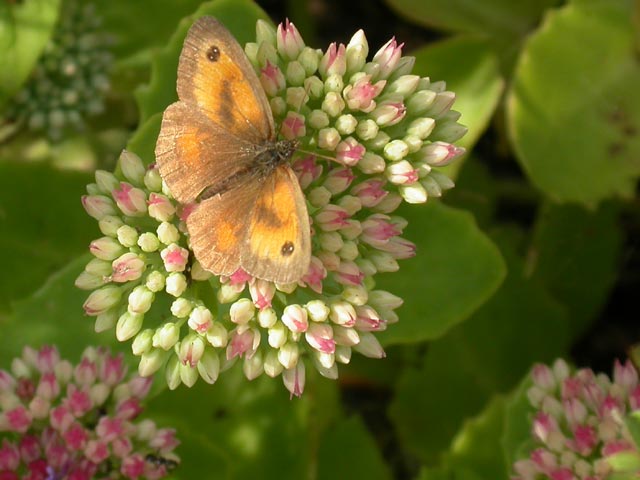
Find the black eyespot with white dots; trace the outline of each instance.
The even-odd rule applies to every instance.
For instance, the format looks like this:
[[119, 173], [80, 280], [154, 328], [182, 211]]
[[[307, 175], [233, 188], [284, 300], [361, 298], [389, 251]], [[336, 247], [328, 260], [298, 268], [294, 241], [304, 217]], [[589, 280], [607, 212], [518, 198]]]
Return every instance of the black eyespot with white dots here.
[[214, 45], [210, 46], [206, 53], [207, 59], [212, 62], [216, 62], [219, 60], [220, 56], [220, 50], [217, 45]]
[[281, 252], [282, 256], [289, 256], [294, 252], [295, 248], [293, 243], [289, 241], [288, 241], [283, 244], [281, 248]]

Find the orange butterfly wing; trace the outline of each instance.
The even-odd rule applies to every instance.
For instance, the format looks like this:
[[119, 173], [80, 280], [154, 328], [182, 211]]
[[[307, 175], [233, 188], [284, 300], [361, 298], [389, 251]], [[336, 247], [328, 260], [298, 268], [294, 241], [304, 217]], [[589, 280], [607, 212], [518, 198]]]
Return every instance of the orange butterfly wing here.
[[243, 252], [241, 263], [244, 270], [257, 278], [271, 278], [278, 283], [289, 283], [299, 280], [308, 270], [310, 262], [310, 226], [305, 200], [296, 176], [289, 166], [281, 165], [265, 178], [259, 195], [250, 217], [247, 235], [247, 247]]
[[249, 142], [259, 144], [265, 140], [274, 138], [274, 126], [270, 106], [256, 74], [242, 49], [230, 32], [216, 19], [206, 16], [198, 19], [190, 29], [185, 40], [178, 67], [177, 91], [179, 100], [198, 108], [215, 123], [223, 125], [233, 134]]
[[290, 283], [298, 280], [308, 271], [310, 260], [310, 226], [304, 198], [297, 179], [291, 168], [283, 165], [277, 168], [259, 183], [243, 182], [233, 189], [205, 200], [186, 218], [193, 252], [204, 268], [216, 274], [231, 275], [240, 267], [252, 276], [280, 283]]
[[222, 24], [212, 17], [201, 17], [193, 25], [186, 36], [179, 62], [177, 86], [179, 101], [171, 105], [165, 110], [155, 152], [159, 171], [175, 198], [182, 203], [193, 202], [205, 188], [210, 187], [215, 191], [218, 184], [236, 173], [247, 169], [254, 159], [255, 145], [261, 145], [272, 140], [275, 135], [272, 116], [269, 104], [256, 74], [238, 43]]

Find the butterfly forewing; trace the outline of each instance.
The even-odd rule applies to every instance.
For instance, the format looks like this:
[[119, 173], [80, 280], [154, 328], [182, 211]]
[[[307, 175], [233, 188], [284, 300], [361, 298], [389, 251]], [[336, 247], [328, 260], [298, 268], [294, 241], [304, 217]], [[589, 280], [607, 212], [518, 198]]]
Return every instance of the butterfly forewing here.
[[179, 63], [177, 86], [178, 96], [180, 100], [198, 107], [215, 123], [223, 122], [230, 135], [255, 143], [260, 143], [274, 137], [273, 119], [268, 101], [256, 74], [240, 46], [231, 34], [222, 24], [212, 17], [201, 17], [196, 21], [187, 34]]
[[162, 177], [169, 187], [174, 198], [183, 204], [193, 202], [206, 188], [220, 186], [241, 171], [246, 170], [253, 161], [255, 155], [252, 144], [230, 135], [226, 129], [210, 121], [201, 111], [191, 108], [183, 102], [176, 102], [166, 109], [163, 117], [161, 130], [156, 147], [156, 160]]

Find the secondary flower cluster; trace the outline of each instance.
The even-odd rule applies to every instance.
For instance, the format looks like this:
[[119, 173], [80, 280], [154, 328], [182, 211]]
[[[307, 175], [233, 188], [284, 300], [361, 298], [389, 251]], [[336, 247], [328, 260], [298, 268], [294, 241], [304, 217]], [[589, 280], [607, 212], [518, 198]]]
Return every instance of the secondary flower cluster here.
[[557, 360], [551, 368], [541, 364], [535, 366], [532, 372], [533, 385], [528, 392], [530, 403], [537, 411], [532, 418], [532, 435], [536, 447], [531, 450], [528, 458], [515, 463], [513, 480], [604, 480], [611, 474], [612, 468], [608, 458], [621, 452], [639, 452], [624, 422], [625, 415], [640, 408], [640, 387], [637, 370], [628, 360], [624, 365], [615, 361], [613, 381], [605, 374], [596, 375], [591, 369], [581, 369], [571, 375], [568, 365], [563, 360]]
[[451, 180], [435, 170], [460, 155], [464, 150], [450, 144], [466, 132], [456, 121], [460, 115], [450, 110], [455, 96], [443, 84], [410, 74], [414, 58], [401, 56], [401, 46], [392, 39], [367, 62], [368, 47], [364, 33], [358, 32], [347, 46], [332, 44], [326, 53], [306, 47], [294, 26], [287, 22], [274, 29], [264, 22], [257, 23], [258, 42], [245, 47], [258, 72], [283, 137], [299, 139], [300, 147], [292, 162], [307, 200], [312, 224], [312, 259], [309, 271], [298, 284], [280, 285], [252, 278], [241, 270], [228, 278], [215, 277], [204, 271], [190, 251], [184, 223], [186, 212], [176, 204], [153, 165], [145, 169], [141, 160], [131, 152], [123, 152], [118, 173], [99, 172], [82, 201], [88, 213], [98, 220], [103, 236], [89, 247], [95, 257], [76, 281], [78, 287], [93, 291], [84, 305], [86, 313], [96, 317], [96, 330], [114, 327], [119, 340], [133, 339], [133, 352], [141, 357], [139, 373], [150, 376], [167, 362], [166, 377], [171, 389], [182, 383], [192, 385], [199, 376], [212, 384], [222, 372], [240, 359], [245, 376], [251, 380], [264, 373], [272, 377], [280, 375], [291, 394], [300, 395], [305, 385], [305, 363], [311, 362], [324, 377], [338, 378], [338, 363], [347, 364], [353, 351], [378, 359], [385, 354], [374, 334], [399, 319], [394, 311], [403, 303], [399, 297], [375, 288], [375, 274], [399, 270], [397, 260], [415, 256], [415, 246], [401, 236], [407, 220], [392, 214], [403, 200], [418, 204], [452, 186]]
[[100, 31], [100, 17], [96, 15], [94, 6], [77, 0], [63, 1], [59, 22], [54, 31], [52, 38], [46, 46], [29, 80], [13, 99], [4, 115], [8, 121], [20, 125], [25, 125], [31, 130], [44, 130], [51, 138], [58, 139], [66, 127], [82, 129], [86, 117], [99, 113], [103, 110], [103, 97], [109, 86], [108, 72], [112, 62], [112, 57], [108, 50], [109, 37]]
[[151, 380], [137, 376], [127, 377], [122, 357], [110, 355], [106, 350], [87, 349], [77, 365], [61, 359], [55, 347], [43, 347], [39, 351], [26, 347], [21, 358], [14, 359], [10, 372], [0, 369], [0, 478], [4, 480], [51, 480], [55, 479], [84, 480], [95, 478], [159, 479], [166, 476], [169, 469], [177, 464], [178, 459], [173, 452], [178, 443], [172, 429], [158, 429], [152, 420], [137, 420], [142, 410], [141, 401], [149, 391]]

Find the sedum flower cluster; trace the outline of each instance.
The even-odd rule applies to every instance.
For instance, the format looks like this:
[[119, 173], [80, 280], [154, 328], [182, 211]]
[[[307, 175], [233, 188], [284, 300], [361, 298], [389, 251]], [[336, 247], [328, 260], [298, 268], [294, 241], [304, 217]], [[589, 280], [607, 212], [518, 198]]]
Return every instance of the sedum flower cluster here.
[[137, 376], [128, 376], [121, 355], [113, 356], [107, 350], [87, 348], [77, 366], [62, 358], [54, 347], [44, 347], [38, 350], [26, 347], [21, 357], [14, 359], [10, 371], [0, 370], [0, 477], [4, 480], [51, 480], [55, 479], [86, 480], [95, 478], [156, 479], [165, 477], [178, 460], [173, 451], [178, 444], [173, 429], [158, 429], [152, 420], [139, 420], [142, 409], [141, 402], [150, 389], [152, 380]]
[[348, 364], [354, 351], [378, 359], [385, 354], [374, 333], [399, 320], [395, 311], [402, 303], [401, 298], [376, 288], [375, 275], [399, 270], [398, 260], [415, 256], [415, 246], [401, 236], [407, 220], [393, 213], [402, 202], [421, 203], [454, 185], [437, 169], [461, 155], [464, 150], [451, 144], [466, 132], [457, 122], [460, 114], [450, 110], [455, 97], [443, 84], [411, 74], [414, 58], [402, 56], [402, 47], [393, 38], [368, 60], [369, 48], [363, 31], [358, 31], [347, 45], [331, 44], [326, 52], [307, 47], [292, 23], [286, 22], [275, 29], [260, 20], [257, 26], [257, 42], [246, 45], [246, 53], [258, 73], [283, 138], [298, 139], [300, 147], [292, 162], [307, 201], [312, 227], [312, 259], [308, 273], [296, 284], [280, 285], [251, 277], [241, 270], [229, 277], [216, 277], [203, 270], [191, 252], [183, 220], [189, 214], [175, 202], [150, 158], [148, 169], [133, 152], [123, 152], [117, 174], [99, 171], [82, 202], [87, 212], [97, 220], [104, 236], [91, 243], [92, 259], [77, 280], [76, 286], [92, 291], [84, 305], [85, 313], [96, 317], [96, 329], [100, 331], [114, 327], [119, 341], [131, 340], [134, 354], [140, 356], [139, 373], [149, 376], [165, 365], [168, 386], [193, 385], [199, 376], [212, 384], [224, 370], [239, 362], [247, 379], [281, 376], [291, 394], [301, 395], [309, 365], [328, 378], [338, 378], [338, 364]]
[[530, 449], [528, 458], [516, 461], [512, 480], [606, 480], [613, 471], [610, 459], [614, 455], [626, 452], [638, 454], [638, 449], [625, 425], [624, 419], [629, 412], [640, 409], [640, 388], [637, 371], [629, 360], [625, 364], [615, 361], [613, 380], [604, 374], [596, 375], [591, 369], [582, 369], [572, 374], [564, 361], [558, 359], [552, 367], [540, 364], [534, 367], [532, 373], [533, 386], [527, 392], [530, 403], [537, 410], [533, 416], [531, 430], [534, 447]]
[[104, 111], [103, 99], [109, 88], [109, 70], [112, 63], [112, 56], [109, 51], [110, 38], [100, 30], [101, 20], [96, 14], [94, 5], [76, 0], [63, 1], [58, 23], [35, 68], [30, 79], [14, 98], [3, 115], [7, 121], [24, 126], [33, 131], [45, 131], [52, 139], [59, 139], [66, 128], [82, 129], [86, 118]]

